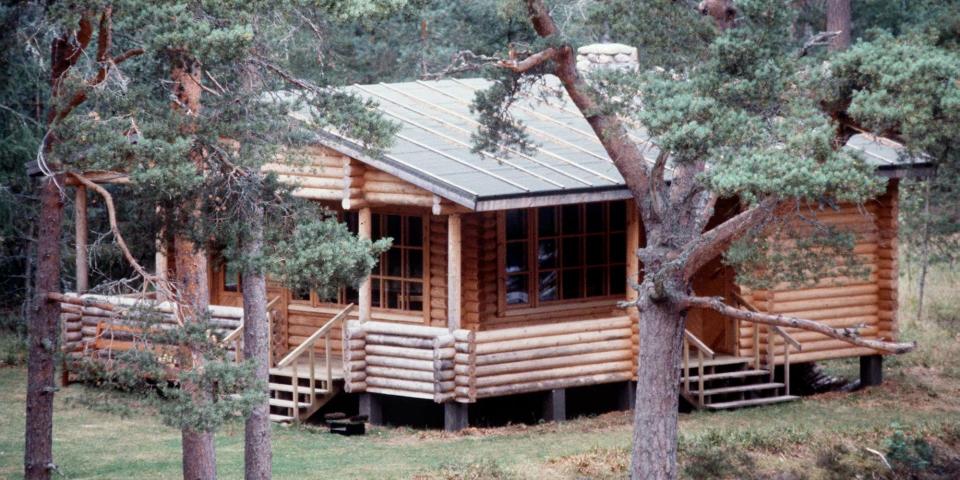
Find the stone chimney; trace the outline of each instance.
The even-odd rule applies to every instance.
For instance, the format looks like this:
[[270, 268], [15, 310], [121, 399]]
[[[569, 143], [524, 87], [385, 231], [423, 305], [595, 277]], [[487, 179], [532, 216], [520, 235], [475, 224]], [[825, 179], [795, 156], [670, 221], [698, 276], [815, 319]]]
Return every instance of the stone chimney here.
[[599, 43], [579, 47], [577, 57], [577, 69], [583, 72], [588, 72], [600, 69], [610, 69], [628, 71], [637, 71], [639, 67], [638, 52], [636, 47], [615, 43]]

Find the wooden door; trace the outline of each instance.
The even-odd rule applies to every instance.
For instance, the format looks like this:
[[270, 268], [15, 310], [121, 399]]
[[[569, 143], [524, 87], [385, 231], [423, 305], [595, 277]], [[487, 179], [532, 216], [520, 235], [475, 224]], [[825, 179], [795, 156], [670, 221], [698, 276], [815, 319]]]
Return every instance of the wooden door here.
[[[717, 353], [732, 354], [736, 353], [736, 327], [735, 320], [730, 319], [713, 310], [693, 309], [688, 313], [687, 324], [687, 329], [699, 338]], [[723, 297], [729, 301], [734, 283], [734, 273], [732, 268], [723, 265], [719, 257], [713, 260], [701, 269], [694, 278], [693, 285], [694, 293], [699, 296]]]

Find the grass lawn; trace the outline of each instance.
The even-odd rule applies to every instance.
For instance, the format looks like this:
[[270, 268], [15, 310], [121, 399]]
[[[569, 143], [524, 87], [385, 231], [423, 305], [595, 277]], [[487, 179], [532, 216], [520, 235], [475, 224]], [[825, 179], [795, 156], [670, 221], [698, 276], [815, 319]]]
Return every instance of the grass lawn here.
[[[907, 466], [921, 478], [957, 478], [960, 473], [960, 332], [959, 308], [931, 302], [932, 319], [920, 325], [905, 316], [903, 337], [920, 341], [918, 352], [886, 361], [884, 385], [852, 393], [829, 393], [778, 406], [719, 413], [701, 412], [681, 415], [681, 464], [686, 478], [898, 478], [882, 461], [881, 454], [897, 468]], [[558, 424], [519, 425], [488, 429], [469, 429], [458, 434], [404, 429], [376, 429], [366, 437], [340, 437], [309, 427], [274, 427], [274, 478], [619, 478], [625, 476], [631, 432], [630, 417], [628, 413], [612, 413]], [[55, 459], [66, 479], [123, 478], [151, 479], [180, 478], [179, 432], [163, 425], [147, 410], [125, 417], [93, 410], [76, 403], [85, 387], [72, 386], [56, 396]], [[19, 478], [22, 465], [25, 386], [25, 367], [0, 367], [0, 478]], [[242, 478], [242, 425], [234, 424], [216, 436], [220, 478]], [[847, 361], [827, 364], [835, 372], [854, 372], [855, 362]], [[950, 294], [937, 297], [958, 303]]]

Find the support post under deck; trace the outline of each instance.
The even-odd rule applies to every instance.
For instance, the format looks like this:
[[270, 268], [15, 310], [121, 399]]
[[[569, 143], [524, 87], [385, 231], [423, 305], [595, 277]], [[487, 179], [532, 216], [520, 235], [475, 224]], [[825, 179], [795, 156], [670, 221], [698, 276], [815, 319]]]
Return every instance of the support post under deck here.
[[618, 410], [623, 411], [628, 411], [634, 409], [636, 401], [636, 389], [637, 385], [635, 381], [627, 381], [623, 383], [618, 396]]
[[359, 406], [358, 413], [363, 416], [367, 416], [369, 424], [377, 426], [383, 425], [383, 418], [381, 401], [376, 394], [368, 393], [361, 393], [359, 396]]
[[874, 386], [882, 384], [883, 380], [882, 370], [883, 358], [881, 355], [873, 355], [869, 356], [860, 356], [860, 382], [861, 386]]
[[560, 422], [566, 420], [566, 388], [548, 390], [544, 399], [543, 410], [543, 416], [545, 421], [551, 421]]
[[444, 404], [444, 430], [448, 432], [456, 432], [464, 429], [469, 426], [469, 422], [468, 409], [469, 405], [464, 403], [449, 401]]

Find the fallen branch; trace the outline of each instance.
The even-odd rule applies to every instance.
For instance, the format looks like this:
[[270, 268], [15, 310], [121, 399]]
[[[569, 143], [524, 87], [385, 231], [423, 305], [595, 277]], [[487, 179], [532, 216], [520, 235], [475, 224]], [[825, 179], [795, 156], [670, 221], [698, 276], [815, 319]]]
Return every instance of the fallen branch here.
[[704, 297], [686, 296], [678, 299], [683, 306], [714, 310], [727, 317], [758, 324], [794, 328], [816, 332], [855, 345], [897, 354], [906, 353], [915, 349], [917, 342], [904, 343], [862, 338], [859, 334], [859, 328], [833, 328], [811, 320], [777, 314], [770, 314], [743, 310], [727, 305], [720, 297]]
[[819, 46], [828, 46], [834, 38], [840, 35], [843, 31], [824, 31], [816, 34], [806, 41], [799, 51], [798, 56], [802, 57], [807, 55], [812, 48]]

